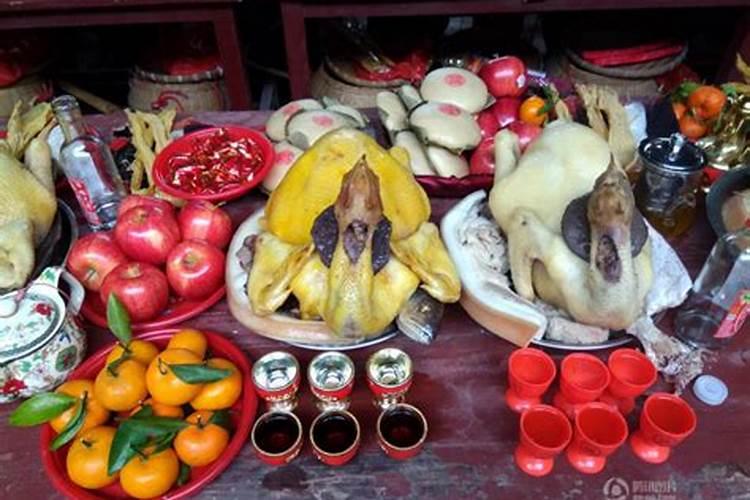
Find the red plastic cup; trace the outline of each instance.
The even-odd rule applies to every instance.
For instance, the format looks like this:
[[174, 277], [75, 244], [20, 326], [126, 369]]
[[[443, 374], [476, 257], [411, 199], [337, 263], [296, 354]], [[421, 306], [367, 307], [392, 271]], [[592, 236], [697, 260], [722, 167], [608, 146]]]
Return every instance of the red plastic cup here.
[[505, 396], [506, 403], [513, 411], [520, 413], [532, 406], [541, 403], [541, 397], [547, 390], [556, 376], [556, 366], [551, 357], [539, 349], [531, 348], [522, 348], [514, 351], [509, 358], [508, 373], [509, 387], [506, 391]]
[[603, 470], [606, 464], [607, 457], [613, 453], [624, 443], [628, 436], [628, 425], [620, 412], [609, 405], [598, 402], [581, 405], [575, 416], [574, 426], [575, 430], [573, 440], [566, 452], [567, 459], [574, 468], [583, 473], [590, 474], [595, 474]]
[[515, 464], [525, 473], [535, 477], [540, 477], [549, 474], [553, 468], [555, 457], [561, 453], [570, 442], [572, 437], [572, 427], [566, 415], [556, 408], [548, 405], [534, 405], [523, 412], [520, 418], [520, 441], [514, 453]]
[[567, 356], [562, 360], [561, 368], [560, 389], [555, 395], [553, 401], [555, 406], [562, 410], [569, 418], [573, 419], [579, 407], [584, 404], [596, 401], [600, 398], [610, 381], [610, 374], [606, 365], [596, 357], [588, 354], [576, 353]]
[[631, 436], [630, 445], [634, 453], [642, 460], [649, 463], [658, 464], [665, 462], [671, 454], [671, 449], [676, 446], [693, 433], [697, 425], [697, 417], [692, 408], [680, 397], [666, 393], [655, 393], [648, 397], [644, 404], [640, 419], [639, 429]]
[[414, 406], [403, 403], [399, 403], [390, 406], [383, 411], [378, 418], [376, 426], [378, 443], [388, 457], [398, 460], [405, 460], [415, 457], [421, 450], [428, 434], [428, 425], [424, 414]]
[[642, 394], [655, 383], [657, 376], [656, 367], [646, 355], [636, 349], [624, 348], [612, 352], [608, 360], [608, 366], [611, 376], [610, 384], [602, 396], [601, 401], [616, 407], [625, 415], [629, 414], [635, 406], [635, 398]]
[[254, 425], [251, 432], [251, 443], [259, 459], [268, 464], [275, 466], [286, 465], [299, 455], [303, 444], [303, 429], [299, 418], [291, 412], [281, 411], [271, 411], [260, 416]]
[[352, 460], [356, 455], [359, 448], [361, 439], [360, 426], [353, 414], [343, 410], [331, 410], [322, 413], [314, 420], [310, 428], [310, 438], [314, 455], [322, 462], [331, 466], [341, 466]]

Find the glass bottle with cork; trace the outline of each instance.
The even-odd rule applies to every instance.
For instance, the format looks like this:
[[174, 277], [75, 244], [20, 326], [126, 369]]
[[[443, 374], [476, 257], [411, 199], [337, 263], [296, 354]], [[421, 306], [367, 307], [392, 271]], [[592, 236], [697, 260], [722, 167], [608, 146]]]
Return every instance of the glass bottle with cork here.
[[736, 232], [723, 235], [715, 244], [695, 283], [688, 298], [678, 311], [675, 322], [677, 336], [692, 345], [714, 349], [724, 346], [741, 330], [746, 319], [750, 313], [750, 220], [745, 228]]
[[52, 107], [65, 139], [60, 152], [60, 164], [75, 194], [84, 216], [91, 229], [95, 231], [110, 229], [114, 226], [119, 204], [126, 192], [112, 156], [107, 145], [85, 125], [78, 102], [73, 96], [65, 95], [53, 99]]

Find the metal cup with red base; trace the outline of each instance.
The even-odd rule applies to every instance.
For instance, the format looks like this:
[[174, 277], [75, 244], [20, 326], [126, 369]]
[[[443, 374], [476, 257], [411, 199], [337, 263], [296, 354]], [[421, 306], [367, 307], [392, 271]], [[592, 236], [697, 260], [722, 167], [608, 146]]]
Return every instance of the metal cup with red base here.
[[554, 405], [561, 410], [572, 420], [577, 410], [581, 405], [595, 401], [600, 398], [610, 381], [609, 369], [600, 359], [588, 354], [577, 353], [566, 356], [563, 360], [561, 366], [560, 389], [553, 398]]
[[320, 411], [335, 410], [346, 410], [350, 403], [350, 397], [354, 384], [355, 367], [351, 359], [345, 354], [339, 352], [331, 351], [319, 354], [311, 361], [308, 367], [308, 381], [312, 392], [317, 399], [316, 405]]
[[514, 351], [509, 358], [508, 371], [509, 388], [505, 392], [506, 403], [513, 411], [520, 413], [532, 406], [540, 403], [542, 395], [546, 392], [556, 375], [556, 367], [552, 358], [542, 351], [534, 348], [522, 348]]
[[576, 411], [574, 423], [574, 436], [570, 445], [566, 451], [566, 456], [570, 464], [580, 472], [588, 474], [595, 474], [603, 470], [606, 464], [607, 457], [616, 451], [626, 440], [628, 436], [628, 426], [623, 416], [618, 410], [607, 404], [598, 402], [583, 404]]
[[255, 423], [251, 431], [251, 442], [254, 450], [259, 459], [268, 464], [276, 466], [285, 465], [298, 456], [303, 444], [303, 429], [299, 418], [291, 412], [281, 411], [272, 411], [261, 415]]
[[376, 425], [378, 442], [382, 450], [391, 458], [398, 460], [405, 460], [415, 457], [421, 450], [427, 437], [428, 429], [427, 420], [422, 412], [414, 406], [403, 403], [398, 403], [387, 408], [380, 414]]
[[297, 405], [297, 394], [300, 382], [300, 367], [296, 358], [290, 353], [283, 351], [274, 351], [263, 356], [254, 363], [252, 371], [252, 378], [256, 391], [261, 398], [265, 400], [268, 408], [275, 411], [292, 411]]
[[549, 474], [553, 468], [555, 457], [561, 453], [570, 442], [572, 437], [572, 428], [568, 417], [558, 409], [552, 406], [539, 404], [528, 407], [520, 416], [520, 441], [514, 453], [515, 464], [524, 472], [532, 476], [539, 477]]
[[635, 406], [635, 398], [642, 394], [655, 383], [657, 376], [656, 367], [646, 355], [635, 349], [625, 348], [613, 351], [610, 355], [607, 363], [611, 376], [610, 383], [600, 399], [601, 401], [616, 407], [625, 415], [629, 414]]
[[671, 449], [679, 444], [695, 431], [697, 423], [697, 418], [693, 409], [681, 398], [675, 395], [666, 393], [655, 393], [648, 397], [644, 404], [641, 414], [639, 429], [630, 437], [630, 446], [637, 457], [646, 462], [656, 464], [664, 463], [671, 454]]
[[396, 348], [383, 348], [372, 354], [366, 362], [366, 372], [368, 385], [375, 397], [373, 402], [383, 410], [395, 404], [403, 402], [405, 395], [412, 383], [413, 369], [411, 358], [403, 351]]
[[359, 448], [361, 439], [360, 425], [356, 418], [350, 412], [343, 410], [328, 410], [317, 416], [311, 425], [309, 434], [314, 454], [321, 462], [331, 466], [340, 466], [346, 464], [354, 458]]

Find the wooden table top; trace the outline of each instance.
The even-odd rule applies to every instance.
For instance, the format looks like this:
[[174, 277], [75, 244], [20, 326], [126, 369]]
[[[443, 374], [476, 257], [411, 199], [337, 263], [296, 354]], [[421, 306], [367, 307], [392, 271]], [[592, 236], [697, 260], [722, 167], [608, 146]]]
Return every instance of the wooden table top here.
[[[607, 484], [626, 484], [632, 495], [626, 498], [663, 498], [733, 498], [750, 492], [750, 426], [746, 425], [750, 406], [750, 387], [747, 383], [747, 365], [750, 361], [750, 339], [746, 329], [707, 369], [724, 380], [729, 387], [730, 397], [721, 407], [708, 407], [686, 393], [686, 400], [695, 408], [699, 421], [696, 433], [676, 449], [670, 461], [660, 466], [650, 466], [637, 460], [626, 445], [615, 453], [602, 473], [590, 478], [574, 471], [564, 458], [559, 459], [551, 476], [535, 480], [515, 469], [512, 454], [517, 442], [518, 418], [504, 404], [508, 356], [514, 347], [475, 324], [458, 305], [448, 306], [439, 336], [431, 346], [421, 346], [400, 335], [386, 344], [404, 349], [412, 356], [416, 373], [408, 400], [423, 410], [428, 419], [430, 431], [425, 449], [418, 457], [406, 462], [395, 462], [385, 457], [375, 442], [374, 427], [377, 411], [371, 404], [363, 374], [364, 361], [377, 347], [350, 352], [358, 370], [352, 408], [362, 425], [363, 441], [357, 458], [342, 468], [331, 468], [319, 463], [312, 455], [309, 444], [292, 464], [281, 468], [268, 467], [255, 458], [249, 443], [226, 471], [200, 493], [201, 498], [499, 498], [616, 498], [606, 494]], [[10, 429], [5, 421], [15, 405], [0, 406], [0, 482], [3, 498], [59, 498], [42, 470], [38, 446], [39, 429]], [[218, 332], [234, 340], [252, 360], [273, 349], [287, 349], [297, 355], [304, 369], [315, 353], [267, 340], [246, 330], [232, 318], [224, 300], [202, 315], [186, 323], [191, 326]], [[703, 215], [689, 234], [673, 243], [693, 277], [702, 264], [715, 239]], [[265, 197], [257, 193], [225, 206], [236, 224], [263, 204]], [[218, 123], [232, 122], [255, 126], [262, 124], [266, 115], [255, 113], [201, 115], [202, 121]], [[309, 388], [303, 383], [299, 413], [306, 430], [315, 415]], [[91, 351], [113, 340], [104, 330], [88, 327]], [[433, 200], [435, 220], [458, 200]], [[629, 416], [631, 430], [636, 427], [636, 416]], [[114, 123], [120, 118], [107, 118], [97, 123]], [[551, 352], [559, 360], [563, 353]]]

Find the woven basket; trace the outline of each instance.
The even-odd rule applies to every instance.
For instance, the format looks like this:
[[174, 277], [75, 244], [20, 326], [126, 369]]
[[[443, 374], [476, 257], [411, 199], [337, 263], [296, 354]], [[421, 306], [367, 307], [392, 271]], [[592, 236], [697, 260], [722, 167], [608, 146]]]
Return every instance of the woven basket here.
[[37, 75], [32, 75], [22, 79], [13, 85], [8, 87], [0, 88], [0, 118], [8, 118], [12, 112], [15, 104], [19, 100], [26, 103], [31, 102], [34, 98], [43, 97], [51, 88], [48, 82]]
[[151, 111], [159, 109], [171, 103], [176, 105], [178, 111], [189, 113], [204, 111], [222, 111], [227, 109], [227, 96], [221, 69], [199, 74], [186, 76], [175, 76], [155, 74], [136, 69], [129, 82], [130, 89], [128, 97], [128, 103], [131, 108], [146, 111]]
[[570, 49], [566, 49], [566, 55], [572, 63], [582, 69], [591, 73], [607, 77], [615, 78], [634, 79], [643, 79], [657, 77], [672, 70], [684, 61], [687, 55], [688, 48], [686, 44], [682, 51], [676, 55], [652, 61], [642, 63], [609, 67], [601, 66], [593, 64], [583, 59], [574, 51]]
[[361, 87], [342, 82], [329, 73], [325, 67], [325, 65], [321, 65], [314, 74], [310, 86], [311, 96], [320, 100], [323, 96], [335, 99], [343, 104], [358, 108], [369, 108], [376, 107], [376, 97], [379, 92], [390, 89], [395, 89], [396, 87], [381, 88], [369, 87]]
[[574, 65], [575, 64], [563, 64], [563, 70], [572, 81], [576, 83], [593, 84], [609, 86], [616, 90], [620, 97], [625, 101], [638, 100], [653, 98], [660, 96], [659, 88], [657, 83], [653, 78], [634, 79], [616, 78], [604, 76], [586, 71]]
[[393, 80], [388, 82], [378, 81], [374, 81], [358, 78], [355, 72], [351, 61], [326, 57], [324, 64], [327, 68], [330, 74], [342, 82], [359, 87], [390, 88], [406, 84], [411, 82], [405, 80]]

